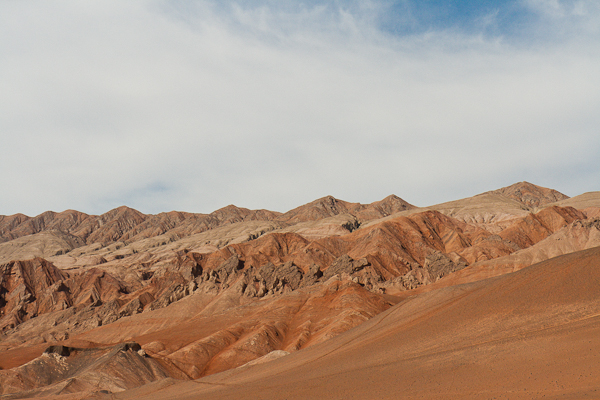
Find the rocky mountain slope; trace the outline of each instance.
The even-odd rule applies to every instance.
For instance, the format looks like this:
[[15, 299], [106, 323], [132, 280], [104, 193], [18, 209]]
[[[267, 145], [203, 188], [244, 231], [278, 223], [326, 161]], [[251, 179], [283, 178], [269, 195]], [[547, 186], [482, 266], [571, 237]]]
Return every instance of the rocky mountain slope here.
[[578, 399], [597, 398], [600, 385], [600, 377], [597, 372], [600, 365], [600, 247], [549, 260], [501, 277], [424, 293], [409, 298], [352, 330], [312, 348], [257, 365], [252, 365], [205, 377], [193, 382], [170, 382], [115, 394], [115, 399], [217, 399], [221, 400], [245, 398], [340, 399], [537, 399]]
[[[35, 217], [17, 215], [0, 217], [0, 329], [0, 394], [13, 398], [37, 396], [92, 396], [182, 380], [192, 380], [234, 368], [255, 360], [266, 360], [312, 347], [319, 347], [343, 332], [357, 328], [391, 307], [399, 307], [415, 295], [510, 273], [556, 256], [600, 246], [600, 195], [594, 192], [570, 199], [558, 192], [523, 182], [511, 186], [442, 205], [418, 208], [393, 195], [372, 204], [350, 203], [328, 196], [285, 213], [227, 207], [206, 215], [174, 212], [148, 216], [123, 206], [97, 217], [69, 210], [62, 213], [48, 212]], [[127, 374], [105, 367], [117, 363], [132, 366]], [[63, 371], [43, 373], [38, 380], [24, 377], [56, 369]], [[60, 351], [43, 351], [52, 346], [63, 346]], [[92, 359], [107, 360], [93, 364]]]

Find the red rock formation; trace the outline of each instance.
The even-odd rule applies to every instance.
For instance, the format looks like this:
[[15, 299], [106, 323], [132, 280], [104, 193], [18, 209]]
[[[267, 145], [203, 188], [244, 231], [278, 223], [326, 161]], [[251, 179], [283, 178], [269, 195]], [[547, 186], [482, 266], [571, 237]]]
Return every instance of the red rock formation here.
[[68, 307], [68, 301], [63, 288], [62, 282], [68, 276], [45, 260], [37, 258], [29, 261], [14, 261], [0, 266], [0, 331], [12, 328], [29, 319], [39, 314]]
[[529, 247], [549, 236], [570, 223], [577, 219], [585, 219], [588, 217], [582, 212], [571, 207], [565, 208], [554, 206], [546, 208], [535, 214], [530, 214], [502, 231], [499, 235], [504, 239], [509, 240], [517, 245], [522, 249]]
[[[323, 342], [358, 325], [389, 307], [390, 303], [417, 293], [511, 272], [554, 255], [563, 254], [600, 243], [597, 222], [588, 218], [595, 203], [589, 199], [584, 202], [588, 215], [571, 207], [550, 206], [532, 215], [525, 210], [545, 205], [562, 195], [523, 182], [486, 195], [446, 204], [442, 211], [426, 210], [394, 214], [415, 208], [395, 196], [367, 205], [341, 201], [329, 196], [283, 214], [228, 206], [207, 215], [173, 212], [147, 216], [124, 206], [97, 217], [75, 212], [45, 213], [33, 218], [20, 215], [0, 217], [0, 234], [5, 246], [20, 247], [23, 243], [64, 239], [59, 246], [68, 255], [56, 256], [49, 249], [52, 260], [60, 260], [65, 271], [42, 259], [4, 263], [0, 269], [0, 367], [2, 387], [30, 396], [74, 392], [91, 394], [95, 377], [102, 375], [108, 391], [117, 391], [147, 383], [161, 377], [196, 378], [227, 370], [263, 356], [270, 360], [273, 351], [292, 352]], [[66, 344], [79, 349], [96, 349], [132, 340], [139, 342], [151, 359], [143, 362], [135, 357], [122, 361], [133, 368], [130, 375], [91, 368], [86, 358], [58, 359], [69, 373], [53, 376], [56, 365], [37, 358], [45, 345]], [[425, 306], [435, 309], [446, 293], [425, 296]], [[35, 382], [24, 376], [39, 373], [35, 369], [49, 369], [50, 378]], [[500, 214], [492, 211], [495, 203], [504, 207]], [[134, 369], [155, 369], [151, 375]], [[428, 345], [436, 346], [422, 331]], [[415, 318], [425, 318], [425, 314], [414, 313]], [[409, 324], [414, 315], [406, 311]]]

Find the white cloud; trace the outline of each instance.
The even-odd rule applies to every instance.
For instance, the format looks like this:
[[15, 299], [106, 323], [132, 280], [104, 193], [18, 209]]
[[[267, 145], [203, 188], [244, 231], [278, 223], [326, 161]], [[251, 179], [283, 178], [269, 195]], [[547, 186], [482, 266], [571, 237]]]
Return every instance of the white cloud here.
[[[29, 213], [72, 208], [96, 214], [125, 203], [146, 213], [176, 209], [206, 213], [228, 204], [283, 211], [328, 194], [351, 201], [372, 202], [393, 192], [420, 206], [475, 194], [525, 179], [572, 194], [598, 189], [599, 110], [599, 46], [590, 21], [598, 20], [598, 8], [584, 2], [572, 3], [568, 11], [589, 22], [585, 35], [572, 33], [560, 40], [527, 42], [442, 31], [410, 36], [392, 36], [377, 29], [378, 4], [374, 2], [362, 8], [355, 3], [337, 7], [316, 5], [275, 7], [268, 1], [259, 6], [213, 4], [201, 2], [70, 2], [41, 3], [5, 2], [0, 4], [0, 87], [6, 88], [0, 96], [2, 144], [0, 148], [0, 214]], [[563, 3], [532, 1], [528, 3], [542, 13]], [[563, 171], [581, 174], [577, 181]]]
[[564, 5], [561, 5], [560, 0], [526, 0], [524, 3], [533, 9], [546, 15], [554, 17], [560, 17], [564, 16]]

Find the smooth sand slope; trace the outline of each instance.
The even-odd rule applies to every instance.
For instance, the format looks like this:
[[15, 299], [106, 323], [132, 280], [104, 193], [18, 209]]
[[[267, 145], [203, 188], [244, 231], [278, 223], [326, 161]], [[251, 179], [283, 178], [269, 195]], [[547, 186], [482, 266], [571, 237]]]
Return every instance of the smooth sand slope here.
[[233, 370], [189, 382], [161, 381], [141, 388], [112, 395], [118, 399], [140, 398], [183, 399], [477, 399], [517, 399], [548, 398], [573, 399], [600, 398], [600, 246], [552, 259], [511, 274], [483, 281], [440, 289], [409, 298], [367, 322], [331, 340], [302, 351], [262, 364]]

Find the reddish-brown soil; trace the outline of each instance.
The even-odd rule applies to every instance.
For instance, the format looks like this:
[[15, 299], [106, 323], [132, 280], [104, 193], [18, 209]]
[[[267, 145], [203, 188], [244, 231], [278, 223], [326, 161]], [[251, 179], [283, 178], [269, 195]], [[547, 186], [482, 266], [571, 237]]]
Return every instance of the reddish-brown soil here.
[[594, 248], [547, 261], [508, 275], [467, 285], [455, 286], [411, 297], [367, 322], [318, 346], [266, 363], [210, 376], [194, 382], [174, 384], [165, 388], [157, 386], [123, 392], [114, 398], [210, 399], [273, 398], [298, 399], [473, 399], [490, 398], [505, 399], [560, 398], [579, 399], [600, 397], [600, 248]]

